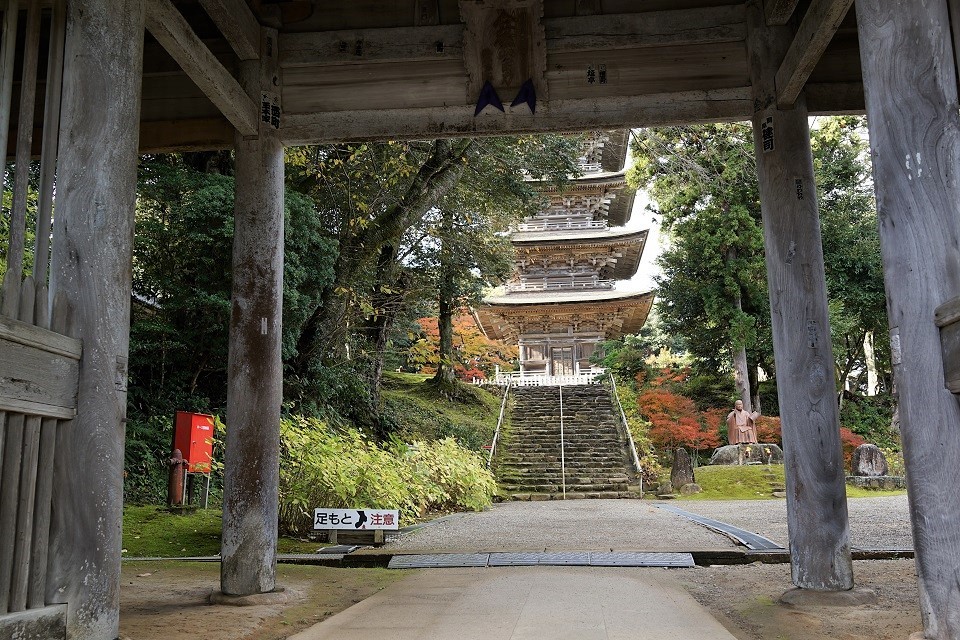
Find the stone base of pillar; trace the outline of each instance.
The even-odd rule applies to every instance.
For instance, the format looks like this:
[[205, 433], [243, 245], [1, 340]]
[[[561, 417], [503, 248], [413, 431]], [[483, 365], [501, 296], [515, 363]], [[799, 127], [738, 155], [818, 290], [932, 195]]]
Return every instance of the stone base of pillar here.
[[867, 588], [858, 588], [842, 591], [821, 591], [809, 589], [793, 588], [784, 593], [778, 601], [782, 604], [801, 607], [806, 606], [829, 606], [846, 607], [873, 604], [877, 603], [877, 595], [874, 590]]
[[282, 588], [278, 588], [270, 592], [240, 596], [225, 594], [220, 591], [212, 591], [209, 597], [209, 603], [217, 605], [222, 605], [242, 607], [246, 606], [269, 605], [288, 603], [296, 598], [297, 594]]

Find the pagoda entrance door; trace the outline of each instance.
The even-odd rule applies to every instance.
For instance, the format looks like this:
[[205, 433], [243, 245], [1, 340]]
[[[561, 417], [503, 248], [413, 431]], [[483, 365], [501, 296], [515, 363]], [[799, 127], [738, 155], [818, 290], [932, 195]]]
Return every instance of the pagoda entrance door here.
[[575, 375], [573, 347], [568, 345], [567, 347], [551, 347], [551, 375], [557, 376], [560, 375]]

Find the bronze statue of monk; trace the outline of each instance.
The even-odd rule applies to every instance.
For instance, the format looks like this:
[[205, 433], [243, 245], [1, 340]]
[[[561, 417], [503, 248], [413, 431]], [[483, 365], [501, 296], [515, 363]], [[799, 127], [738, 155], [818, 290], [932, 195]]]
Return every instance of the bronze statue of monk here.
[[734, 410], [729, 413], [726, 420], [728, 428], [729, 443], [732, 445], [737, 444], [750, 444], [758, 442], [755, 424], [756, 419], [761, 415], [757, 412], [748, 412], [743, 409], [743, 400], [737, 400], [735, 404]]

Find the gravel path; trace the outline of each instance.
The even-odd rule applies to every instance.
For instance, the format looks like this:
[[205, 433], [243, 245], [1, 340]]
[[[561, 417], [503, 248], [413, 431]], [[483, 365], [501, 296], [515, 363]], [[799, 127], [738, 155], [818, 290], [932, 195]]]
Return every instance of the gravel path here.
[[[688, 551], [730, 549], [736, 547], [729, 539], [681, 517], [657, 508], [653, 502], [634, 500], [569, 500], [537, 502], [505, 502], [481, 513], [458, 514], [405, 535], [398, 541], [387, 545], [386, 550], [411, 552], [424, 551], [450, 552], [609, 550], [668, 551]], [[851, 539], [855, 547], [871, 549], [912, 549], [907, 498], [903, 496], [850, 499]], [[731, 524], [764, 536], [784, 546], [788, 543], [785, 500], [756, 500], [752, 501], [679, 501], [670, 503], [682, 509]]]
[[652, 502], [636, 500], [568, 500], [536, 502], [507, 502], [495, 505], [485, 512], [460, 514], [403, 536], [401, 540], [387, 545], [385, 550], [455, 552], [613, 550], [659, 551], [732, 549], [736, 546], [728, 539], [692, 522], [656, 508]]
[[[907, 495], [898, 495], [870, 498], [848, 498], [848, 510], [850, 518], [851, 542], [854, 547], [866, 549], [912, 549], [912, 543]], [[760, 500], [756, 501], [682, 501], [673, 503], [681, 509], [727, 523], [764, 536], [785, 547], [788, 542], [786, 508], [786, 500]]]

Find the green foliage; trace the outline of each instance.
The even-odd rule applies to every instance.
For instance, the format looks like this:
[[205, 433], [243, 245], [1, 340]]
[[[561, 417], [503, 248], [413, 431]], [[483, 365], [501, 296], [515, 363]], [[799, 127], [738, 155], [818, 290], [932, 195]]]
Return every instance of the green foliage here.
[[[731, 351], [745, 346], [750, 368], [761, 367], [770, 375], [774, 375], [760, 207], [751, 127], [745, 123], [647, 129], [634, 138], [633, 151], [637, 161], [629, 176], [634, 185], [647, 188], [652, 197], [651, 209], [662, 217], [664, 232], [671, 243], [659, 260], [663, 274], [658, 278], [657, 307], [667, 332], [681, 337], [693, 360], [694, 373], [702, 374], [731, 371]], [[877, 223], [863, 118], [852, 117], [821, 118], [811, 134], [820, 209], [826, 274], [838, 386], [853, 376], [857, 393], [865, 393], [867, 364], [863, 344], [866, 336], [873, 336], [881, 389], [889, 391], [891, 384], [885, 303]], [[765, 413], [770, 414], [776, 407], [776, 402], [761, 402]]]
[[658, 260], [663, 273], [657, 278], [658, 290], [657, 310], [667, 334], [682, 336], [697, 372], [729, 371], [731, 348], [746, 347], [753, 361], [770, 369], [772, 359], [765, 348], [770, 342], [759, 198], [750, 127], [741, 123], [643, 130], [636, 138], [632, 148], [637, 161], [629, 176], [633, 184], [649, 190], [653, 202], [651, 208], [662, 217], [663, 230], [671, 243]]
[[892, 399], [887, 396], [859, 396], [846, 392], [840, 412], [840, 424], [882, 448], [899, 449], [900, 444], [898, 435], [891, 431], [891, 426], [893, 411]]
[[[34, 260], [35, 236], [37, 213], [38, 195], [37, 191], [39, 178], [39, 162], [33, 162], [30, 167], [30, 173], [28, 183], [26, 217], [24, 229], [24, 241], [23, 274], [28, 275], [32, 272]], [[0, 281], [1, 283], [8, 266], [11, 217], [10, 213], [12, 209], [14, 174], [13, 165], [8, 165], [6, 170], [2, 195], [2, 209], [3, 215], [0, 215]]]
[[453, 438], [462, 446], [472, 451], [481, 452], [483, 446], [491, 442], [499, 414], [500, 398], [484, 389], [460, 383], [456, 384], [457, 394], [449, 394], [424, 376], [407, 374], [389, 373], [385, 378], [383, 418], [388, 422], [390, 431], [398, 438], [408, 441], [433, 440]]
[[656, 483], [658, 479], [665, 471], [649, 434], [651, 425], [641, 414], [637, 399], [638, 395], [633, 385], [628, 380], [623, 380], [617, 384], [617, 391], [643, 472], [643, 479], [644, 485], [648, 486]]
[[[182, 156], [147, 157], [141, 162], [133, 266], [134, 303], [132, 313], [126, 459], [126, 499], [132, 503], [164, 502], [166, 490], [166, 460], [170, 454], [173, 415], [176, 410], [217, 413], [225, 407], [228, 328], [230, 314], [234, 178], [228, 175], [198, 171]], [[291, 351], [300, 327], [316, 302], [316, 291], [332, 278], [332, 254], [335, 243], [321, 227], [310, 200], [288, 190], [285, 199], [285, 247], [283, 350]], [[351, 397], [340, 388], [357, 378], [340, 372], [328, 376], [334, 383], [322, 386], [333, 398]], [[302, 389], [294, 380], [285, 387], [292, 393]]]
[[[402, 321], [407, 309], [440, 299], [450, 310], [478, 296], [483, 285], [502, 280], [508, 270], [509, 245], [498, 233], [534, 208], [540, 199], [533, 178], [553, 183], [565, 181], [573, 171], [578, 151], [576, 141], [569, 136], [540, 136], [331, 145], [287, 150], [288, 176], [293, 186], [313, 199], [323, 225], [338, 239], [333, 280], [323, 288], [318, 303], [301, 329], [294, 352], [285, 354], [288, 370], [301, 379], [309, 379], [318, 362], [327, 367], [354, 356], [372, 360], [367, 372], [373, 412], [377, 412], [379, 384], [384, 358], [390, 353], [390, 330], [396, 321], [404, 333], [409, 325]], [[297, 393], [292, 409], [303, 410], [297, 403], [311, 393]]]
[[591, 361], [613, 372], [620, 379], [632, 382], [639, 376], [645, 377], [648, 372], [648, 366], [645, 361], [653, 355], [655, 347], [641, 336], [627, 335], [622, 338], [603, 342], [600, 348], [595, 351]]
[[454, 509], [480, 510], [489, 505], [495, 490], [495, 481], [479, 456], [461, 447], [452, 439], [429, 442], [417, 442], [408, 446], [396, 440], [379, 446], [354, 429], [335, 431], [320, 420], [295, 416], [281, 422], [280, 525], [284, 532], [303, 533], [311, 529], [313, 509], [318, 507], [345, 508], [383, 508], [400, 509], [403, 518], [416, 518], [431, 510]]
[[716, 372], [707, 372], [690, 376], [683, 385], [683, 394], [691, 398], [699, 410], [703, 411], [710, 408], [723, 407], [732, 407], [736, 399], [736, 394], [731, 376]]

